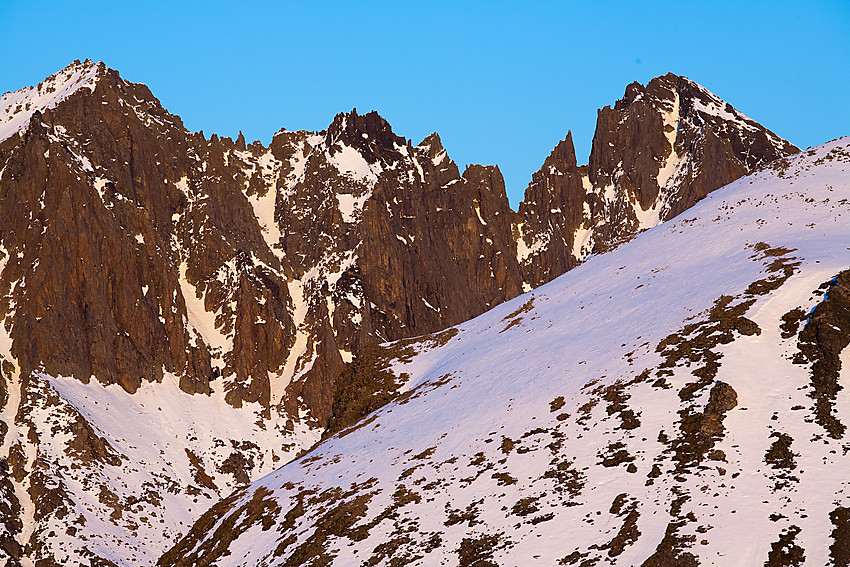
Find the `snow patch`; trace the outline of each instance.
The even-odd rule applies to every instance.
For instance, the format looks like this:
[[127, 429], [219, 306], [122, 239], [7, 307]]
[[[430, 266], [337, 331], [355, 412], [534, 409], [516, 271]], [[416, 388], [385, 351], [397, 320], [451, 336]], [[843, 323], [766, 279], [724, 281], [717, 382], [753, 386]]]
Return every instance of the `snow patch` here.
[[336, 193], [335, 195], [342, 218], [345, 223], [353, 223], [359, 220], [366, 202], [372, 193], [368, 191], [358, 195], [343, 193]]
[[356, 180], [363, 180], [374, 186], [383, 170], [377, 162], [374, 164], [369, 164], [361, 154], [356, 149], [344, 144], [340, 144], [342, 149], [337, 151], [332, 155], [328, 154], [328, 161], [342, 173]]

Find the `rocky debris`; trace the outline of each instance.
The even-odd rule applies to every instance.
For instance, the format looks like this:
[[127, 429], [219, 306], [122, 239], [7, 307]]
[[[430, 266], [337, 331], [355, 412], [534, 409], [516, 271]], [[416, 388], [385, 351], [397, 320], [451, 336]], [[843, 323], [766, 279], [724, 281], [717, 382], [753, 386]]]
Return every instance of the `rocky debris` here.
[[477, 537], [471, 537], [463, 539], [458, 549], [459, 567], [498, 567], [498, 563], [492, 560], [494, 552], [504, 545], [501, 539], [502, 534], [488, 534]]
[[800, 481], [799, 477], [791, 474], [797, 467], [795, 456], [800, 456], [792, 451], [791, 446], [793, 442], [793, 438], [786, 433], [782, 433], [774, 431], [770, 436], [771, 439], [775, 439], [765, 454], [764, 461], [775, 471], [771, 476], [775, 479], [774, 491], [791, 488], [792, 484]]
[[678, 470], [701, 463], [706, 456], [715, 460], [723, 460], [723, 456], [719, 454], [710, 454], [711, 450], [724, 433], [723, 421], [727, 412], [738, 405], [737, 392], [726, 382], [717, 381], [711, 389], [709, 395], [709, 400], [702, 412], [697, 412], [687, 408], [680, 411], [681, 420], [680, 424], [681, 436], [673, 442]]
[[850, 342], [850, 271], [843, 271], [820, 288], [825, 289], [823, 300], [817, 305], [809, 316], [803, 329], [798, 336], [798, 352], [795, 357], [795, 363], [811, 364], [811, 397], [815, 402], [815, 419], [826, 431], [831, 438], [839, 439], [843, 437], [846, 427], [836, 416], [834, 406], [837, 395], [842, 388], [838, 381], [841, 364], [840, 355]]
[[[233, 519], [216, 526], [218, 536], [215, 541], [205, 544], [195, 551], [197, 555], [205, 554], [202, 562], [193, 561], [194, 556], [189, 554], [186, 550], [175, 548], [163, 555], [158, 564], [163, 565], [187, 566], [192, 565], [210, 565], [218, 558], [227, 553], [226, 548], [229, 541], [226, 535], [232, 533], [238, 529], [246, 529], [255, 524], [262, 525], [264, 530], [269, 529], [271, 520], [281, 512], [280, 508], [274, 500], [268, 498], [269, 492], [257, 491], [248, 502], [238, 508], [238, 521], [235, 515]], [[217, 503], [202, 515], [192, 530], [204, 527], [212, 528], [214, 523], [212, 519], [225, 512], [234, 508], [234, 504], [243, 493], [236, 492]]]
[[780, 535], [778, 540], [772, 543], [767, 561], [764, 563], [765, 567], [795, 567], [805, 565], [805, 550], [795, 542], [796, 536], [800, 533], [801, 529], [796, 526], [791, 526]]
[[698, 567], [699, 563], [695, 555], [685, 550], [695, 538], [694, 536], [684, 536], [679, 535], [678, 530], [686, 523], [682, 521], [671, 521], [666, 528], [664, 536], [658, 545], [655, 552], [643, 562], [641, 567]]
[[833, 541], [830, 547], [830, 555], [836, 567], [847, 567], [850, 563], [850, 508], [839, 506], [829, 513], [830, 520], [834, 527], [831, 536]]
[[622, 554], [625, 549], [636, 541], [640, 537], [641, 533], [637, 526], [637, 522], [640, 516], [638, 509], [638, 503], [635, 499], [629, 498], [627, 494], [622, 493], [614, 500], [610, 509], [610, 513], [623, 518], [623, 522], [618, 532], [610, 542], [600, 547], [607, 550], [608, 557], [616, 557]]

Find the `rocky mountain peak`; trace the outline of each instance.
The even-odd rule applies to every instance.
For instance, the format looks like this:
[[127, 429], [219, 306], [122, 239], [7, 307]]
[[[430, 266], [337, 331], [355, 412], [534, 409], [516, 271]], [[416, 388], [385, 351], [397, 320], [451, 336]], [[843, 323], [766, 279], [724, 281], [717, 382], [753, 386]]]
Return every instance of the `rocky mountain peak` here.
[[638, 232], [670, 219], [693, 205], [712, 191], [776, 159], [798, 152], [797, 148], [745, 116], [698, 84], [684, 77], [670, 73], [652, 79], [646, 86], [636, 83], [629, 84], [620, 100], [599, 110], [588, 166], [577, 168], [570, 159], [570, 143], [562, 142], [533, 177], [520, 208], [522, 241], [518, 251], [527, 286], [534, 287], [559, 275], [590, 253], [604, 251]]
[[567, 136], [558, 143], [544, 162], [543, 168], [550, 167], [560, 168], [566, 170], [577, 167], [577, 161], [571, 131], [568, 131]]
[[422, 150], [430, 161], [434, 168], [435, 184], [438, 187], [442, 187], [459, 177], [460, 173], [456, 163], [450, 159], [439, 135], [435, 132], [426, 137], [416, 148]]
[[394, 134], [388, 122], [375, 111], [371, 111], [364, 115], [358, 114], [355, 108], [351, 112], [337, 114], [327, 130], [326, 143], [333, 154], [344, 146], [355, 149], [370, 164], [380, 161], [386, 163], [391, 163], [397, 161], [402, 157], [397, 148], [406, 146], [406, 140]]
[[52, 75], [34, 87], [27, 87], [14, 92], [7, 92], [0, 99], [0, 144], [28, 124], [35, 111], [41, 112], [54, 107], [80, 89], [87, 88], [93, 92], [99, 79], [107, 73], [107, 67], [101, 62], [94, 62], [88, 59], [82, 62], [76, 60], [63, 69]]
[[416, 146], [425, 150], [429, 158], [433, 161], [438, 160], [438, 157], [444, 155], [446, 151], [442, 143], [442, 140], [437, 132], [433, 132], [427, 136]]
[[[132, 564], [139, 549], [152, 550], [188, 525], [206, 505], [310, 448], [327, 425], [373, 406], [375, 389], [397, 387], [383, 380], [378, 344], [402, 338], [414, 345], [447, 340], [441, 333], [575, 267], [582, 259], [666, 218], [687, 187], [722, 180], [769, 156], [780, 144], [737, 114], [725, 121], [724, 107], [696, 87], [664, 77], [630, 89], [631, 102], [602, 110], [590, 164], [578, 167], [571, 133], [558, 143], [532, 180], [517, 214], [510, 209], [498, 166], [469, 165], [461, 175], [435, 132], [414, 148], [377, 113], [341, 113], [321, 132], [279, 130], [269, 145], [187, 131], [178, 117], [168, 113], [145, 85], [130, 83], [102, 64], [75, 63], [38, 86], [4, 95], [2, 132], [12, 132], [0, 144], [0, 430], [0, 458], [7, 457], [15, 481], [0, 476], [0, 509], [15, 509], [0, 542], [20, 540], [35, 560], [49, 557], [53, 545], [79, 557], [110, 556]], [[67, 517], [85, 537], [65, 539]], [[374, 371], [365, 382], [349, 375], [352, 367]], [[114, 415], [141, 416], [130, 427]], [[159, 494], [167, 494], [176, 511], [165, 510]], [[19, 524], [38, 527], [32, 536], [22, 535]], [[756, 155], [739, 160], [740, 148], [752, 148]]]
[[633, 104], [642, 100], [651, 104], [657, 107], [662, 106], [666, 106], [673, 101], [678, 84], [683, 81], [691, 82], [687, 79], [676, 75], [672, 73], [656, 77], [650, 80], [645, 86], [638, 82], [633, 82], [626, 87], [623, 97], [614, 103], [614, 109], [620, 111], [626, 110]]

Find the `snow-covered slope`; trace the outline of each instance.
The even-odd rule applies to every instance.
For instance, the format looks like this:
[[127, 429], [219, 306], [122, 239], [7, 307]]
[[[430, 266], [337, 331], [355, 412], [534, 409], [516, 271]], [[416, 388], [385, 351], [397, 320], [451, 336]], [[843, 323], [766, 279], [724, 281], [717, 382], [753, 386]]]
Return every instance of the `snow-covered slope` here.
[[850, 460], [843, 426], [850, 421], [850, 399], [839, 383], [847, 379], [850, 320], [850, 139], [844, 138], [783, 160], [711, 194], [694, 208], [551, 282], [464, 324], [446, 340], [405, 348], [391, 368], [403, 383], [396, 400], [272, 474], [214, 506], [160, 562], [164, 565], [676, 565], [846, 565], [850, 515], [850, 491], [846, 473]]

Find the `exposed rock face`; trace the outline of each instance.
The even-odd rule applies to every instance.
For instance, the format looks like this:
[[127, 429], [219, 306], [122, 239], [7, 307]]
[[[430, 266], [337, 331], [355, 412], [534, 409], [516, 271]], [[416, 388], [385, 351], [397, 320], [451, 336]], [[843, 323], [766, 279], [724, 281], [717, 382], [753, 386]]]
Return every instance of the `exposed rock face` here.
[[[2, 242], [10, 257], [1, 277], [9, 302], [17, 307], [12, 328], [12, 351], [25, 376], [39, 367], [47, 373], [120, 384], [127, 392], [135, 392], [144, 380], [160, 381], [164, 371], [178, 375], [185, 391], [208, 393], [214, 364], [229, 379], [226, 386], [233, 402], [269, 400], [268, 371], [277, 367], [293, 336], [287, 289], [277, 260], [265, 244], [242, 186], [245, 181], [238, 168], [226, 165], [225, 144], [215, 137], [209, 142], [184, 130], [178, 118], [167, 114], [144, 86], [127, 83], [101, 65], [90, 88], [80, 88], [54, 108], [34, 114], [23, 136], [12, 136], [3, 145], [4, 175], [0, 183]], [[187, 310], [184, 289], [191, 295], [202, 292], [209, 312], [221, 311], [221, 334], [231, 334], [231, 351], [210, 353], [211, 343], [199, 339]], [[244, 323], [259, 310], [269, 317], [263, 327]]]
[[[624, 100], [602, 111], [589, 166], [577, 166], [571, 135], [559, 144], [534, 176], [517, 214], [510, 209], [498, 167], [471, 165], [461, 173], [434, 133], [417, 145], [397, 135], [379, 114], [342, 113], [323, 132], [279, 131], [268, 145], [190, 132], [142, 85], [124, 81], [116, 71], [88, 61], [75, 63], [37, 86], [0, 97], [0, 466], [9, 468], [0, 482], [0, 548], [13, 557], [28, 556], [49, 566], [73, 538], [68, 557], [134, 562], [186, 527], [170, 510], [200, 509], [312, 446], [332, 417], [338, 378], [356, 353], [381, 342], [433, 333], [469, 319], [571, 269], [588, 254], [684, 209], [716, 187], [794, 148], [724, 105], [696, 84], [671, 75], [630, 87]], [[144, 421], [128, 433], [98, 406], [97, 395]], [[143, 475], [144, 495], [135, 495], [122, 478]], [[148, 413], [173, 403], [171, 414]], [[145, 437], [146, 454], [134, 435]]]
[[586, 168], [576, 168], [570, 136], [559, 144], [534, 177], [520, 206], [521, 230], [525, 246], [520, 245], [520, 258], [527, 283], [534, 287], [552, 279], [572, 267], [590, 253], [603, 251], [640, 230], [652, 227], [681, 213], [713, 191], [778, 158], [797, 153], [799, 149], [774, 134], [687, 78], [669, 74], [651, 80], [645, 87], [637, 83], [628, 85], [624, 97], [611, 108], [607, 106], [599, 111], [589, 162]]
[[278, 184], [279, 197], [274, 214], [281, 231], [281, 261], [287, 266], [305, 306], [303, 318], [296, 317], [304, 351], [295, 352], [295, 369], [305, 369], [290, 386], [283, 403], [293, 411], [299, 396], [322, 423], [329, 419], [335, 377], [342, 371], [344, 358], [366, 345], [433, 332], [465, 320], [521, 293], [522, 283], [510, 230], [512, 217], [501, 174], [496, 167], [471, 166], [461, 175], [434, 133], [417, 146], [393, 134], [388, 123], [374, 112], [362, 116], [354, 112], [338, 115], [326, 132], [307, 136], [282, 131], [270, 145], [279, 160], [290, 163], [292, 172]]
[[524, 279], [531, 288], [551, 280], [577, 265], [582, 257], [580, 247], [576, 250], [578, 231], [584, 217], [586, 168], [580, 169], [577, 165], [572, 136], [569, 132], [567, 137], [559, 143], [545, 161], [542, 168], [534, 174], [518, 211], [521, 222], [518, 227], [518, 258], [521, 263]]

